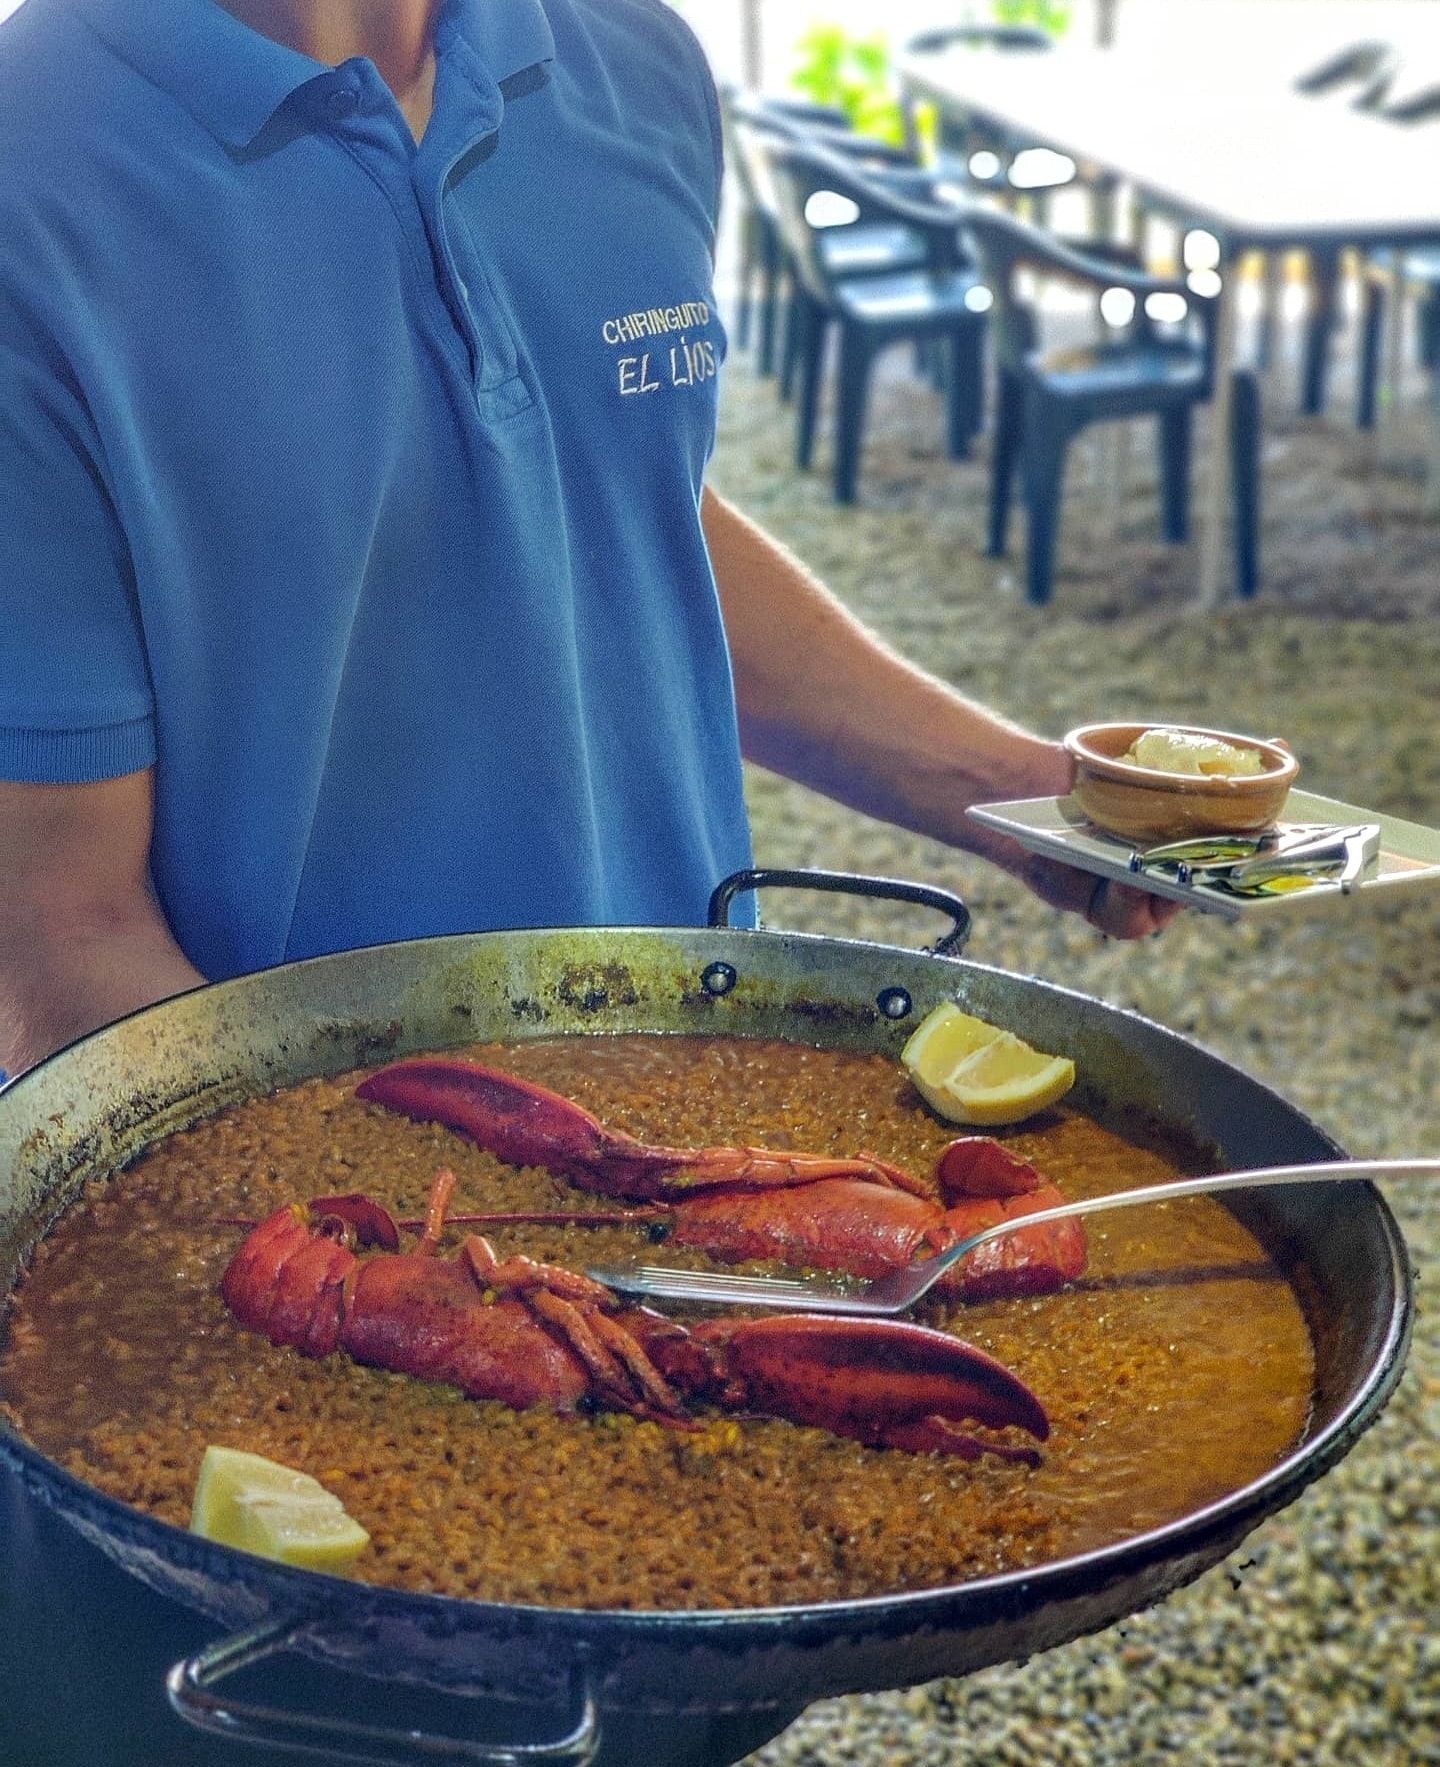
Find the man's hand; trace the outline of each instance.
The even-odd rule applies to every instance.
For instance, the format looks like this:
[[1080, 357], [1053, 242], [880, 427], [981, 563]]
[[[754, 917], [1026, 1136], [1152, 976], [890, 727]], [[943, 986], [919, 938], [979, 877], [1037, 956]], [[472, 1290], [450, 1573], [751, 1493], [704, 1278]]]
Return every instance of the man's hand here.
[[901, 658], [847, 611], [798, 561], [731, 506], [707, 491], [702, 511], [732, 654], [743, 745], [746, 758], [868, 814], [979, 854], [1017, 876], [1047, 903], [1082, 915], [1105, 934], [1130, 939], [1158, 931], [1179, 911], [1174, 903], [1032, 855], [1012, 840], [971, 821], [964, 812], [978, 802], [1064, 795], [1073, 782], [1073, 762], [1064, 749], [1003, 719]]
[[13, 1074], [78, 1037], [153, 1002], [201, 984], [205, 979], [179, 950], [154, 896], [149, 877], [149, 850], [153, 817], [152, 773], [147, 771], [92, 784], [65, 786], [0, 783], [0, 1009], [0, 1068]]
[[1017, 872], [1039, 897], [1059, 908], [1081, 913], [1101, 933], [1123, 939], [1141, 938], [1159, 932], [1184, 909], [1181, 903], [1056, 862], [1031, 855]]

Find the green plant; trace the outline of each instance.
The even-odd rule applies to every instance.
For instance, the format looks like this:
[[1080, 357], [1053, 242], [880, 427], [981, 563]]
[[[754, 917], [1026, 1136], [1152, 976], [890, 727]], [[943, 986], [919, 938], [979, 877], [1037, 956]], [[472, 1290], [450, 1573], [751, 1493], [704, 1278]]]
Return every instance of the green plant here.
[[1069, 0], [992, 0], [992, 13], [997, 22], [1004, 25], [1035, 26], [1058, 38], [1064, 34], [1072, 21], [1073, 7]]
[[856, 38], [837, 25], [816, 25], [796, 45], [800, 60], [792, 77], [792, 85], [813, 102], [842, 108], [856, 130], [897, 144], [904, 139], [903, 119], [895, 93], [890, 50], [884, 38]]

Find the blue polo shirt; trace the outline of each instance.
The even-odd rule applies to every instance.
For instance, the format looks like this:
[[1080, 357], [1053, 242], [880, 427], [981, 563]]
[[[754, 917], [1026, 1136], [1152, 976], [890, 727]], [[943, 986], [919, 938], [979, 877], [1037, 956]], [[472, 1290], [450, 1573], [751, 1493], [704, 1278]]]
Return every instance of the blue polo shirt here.
[[153, 879], [180, 945], [211, 977], [359, 944], [443, 931], [536, 925], [700, 923], [714, 882], [750, 860], [729, 661], [698, 514], [703, 470], [713, 444], [722, 338], [711, 282], [720, 150], [713, 91], [694, 37], [658, 0], [448, 0], [438, 21], [434, 117], [418, 146], [372, 62], [326, 66], [260, 36], [209, 0], [28, 0], [0, 34], [0, 778], [84, 782], [156, 766]]

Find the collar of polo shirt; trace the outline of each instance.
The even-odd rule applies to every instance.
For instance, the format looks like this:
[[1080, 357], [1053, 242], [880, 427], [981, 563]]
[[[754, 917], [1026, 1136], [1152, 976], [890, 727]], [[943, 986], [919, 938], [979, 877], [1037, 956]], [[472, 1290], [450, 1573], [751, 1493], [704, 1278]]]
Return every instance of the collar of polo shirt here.
[[[322, 64], [249, 28], [213, 0], [76, 0], [89, 22], [111, 47], [153, 84], [170, 93], [225, 145], [238, 150], [249, 145], [281, 105], [306, 83], [331, 72]], [[436, 53], [453, 59], [482, 86], [494, 82], [504, 92], [508, 83], [542, 68], [554, 55], [554, 41], [540, 0], [446, 0], [436, 23]]]

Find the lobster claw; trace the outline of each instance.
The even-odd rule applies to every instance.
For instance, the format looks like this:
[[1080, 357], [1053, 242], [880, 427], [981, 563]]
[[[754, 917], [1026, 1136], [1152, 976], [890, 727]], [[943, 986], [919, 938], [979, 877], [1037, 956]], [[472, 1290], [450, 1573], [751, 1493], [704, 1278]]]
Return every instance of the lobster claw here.
[[715, 1358], [731, 1404], [852, 1437], [871, 1446], [942, 1452], [973, 1460], [985, 1452], [1038, 1466], [1039, 1450], [976, 1436], [965, 1425], [1021, 1429], [1043, 1442], [1049, 1435], [1049, 1420], [1042, 1404], [1026, 1384], [997, 1360], [948, 1333], [900, 1321], [817, 1316], [812, 1314], [707, 1323], [690, 1329]]
[[743, 1146], [683, 1149], [642, 1142], [622, 1131], [609, 1129], [576, 1102], [521, 1077], [471, 1061], [445, 1056], [425, 1056], [399, 1060], [364, 1077], [354, 1095], [418, 1121], [438, 1122], [512, 1165], [542, 1167], [588, 1190], [643, 1200], [683, 1196], [714, 1188], [760, 1189], [808, 1185], [821, 1178], [850, 1177], [924, 1196], [926, 1187], [905, 1171], [871, 1155], [843, 1158]]
[[580, 1183], [630, 1141], [605, 1129], [593, 1115], [574, 1102], [515, 1075], [456, 1058], [416, 1057], [390, 1064], [369, 1074], [356, 1088], [356, 1096], [417, 1120], [439, 1123], [467, 1137], [505, 1162], [521, 1166], [539, 1165]]
[[976, 1198], [1006, 1199], [1035, 1192], [1046, 1182], [1037, 1169], [999, 1141], [987, 1136], [966, 1136], [951, 1141], [941, 1152], [934, 1171], [943, 1196], [949, 1203]]

